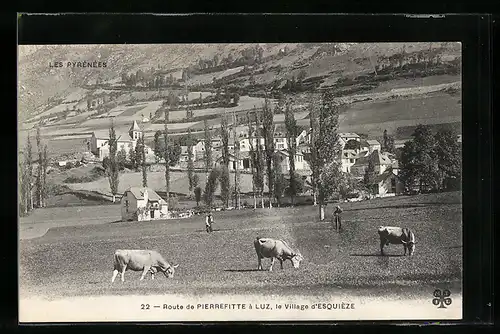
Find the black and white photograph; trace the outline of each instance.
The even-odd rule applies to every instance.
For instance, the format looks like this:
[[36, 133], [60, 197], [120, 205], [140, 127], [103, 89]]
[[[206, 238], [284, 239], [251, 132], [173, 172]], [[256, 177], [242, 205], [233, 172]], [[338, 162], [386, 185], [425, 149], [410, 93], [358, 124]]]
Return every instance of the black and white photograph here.
[[96, 44], [18, 45], [18, 148], [19, 322], [29, 322], [198, 321], [462, 320], [463, 262], [462, 178], [462, 44], [458, 42], [433, 42], [160, 44]]

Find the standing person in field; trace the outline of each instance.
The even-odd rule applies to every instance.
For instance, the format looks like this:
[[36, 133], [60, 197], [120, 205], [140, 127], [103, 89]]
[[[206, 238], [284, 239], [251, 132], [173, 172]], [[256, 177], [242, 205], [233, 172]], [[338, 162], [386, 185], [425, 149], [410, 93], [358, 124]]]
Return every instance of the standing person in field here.
[[213, 232], [212, 227], [212, 225], [214, 221], [213, 217], [211, 212], [210, 211], [206, 217], [205, 224], [206, 222], [206, 229], [207, 233], [209, 233]]
[[338, 225], [338, 230], [340, 230], [341, 226], [341, 213], [343, 212], [340, 206], [336, 206], [334, 213], [334, 217], [335, 226], [336, 230]]

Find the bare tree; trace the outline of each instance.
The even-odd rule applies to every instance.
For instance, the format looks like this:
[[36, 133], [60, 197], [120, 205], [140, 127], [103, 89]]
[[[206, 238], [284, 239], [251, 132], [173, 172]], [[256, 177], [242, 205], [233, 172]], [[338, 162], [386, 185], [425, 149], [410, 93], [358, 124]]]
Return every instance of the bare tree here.
[[235, 166], [235, 205], [239, 210], [240, 208], [240, 173], [239, 166], [240, 158], [240, 154], [239, 139], [237, 138], [236, 127], [236, 115], [234, 111], [233, 112], [233, 135], [234, 145], [235, 161], [236, 159]]
[[221, 126], [220, 130], [222, 145], [222, 163], [223, 167], [221, 170], [220, 182], [221, 192], [221, 197], [224, 204], [227, 208], [229, 205], [229, 201], [231, 189], [230, 185], [229, 170], [229, 136], [227, 120], [227, 116], [225, 112], [221, 117]]
[[172, 106], [172, 104], [170, 104], [170, 106], [166, 108], [165, 107], [164, 128], [164, 150], [165, 170], [166, 192], [167, 200], [167, 204], [170, 197], [170, 174], [169, 153], [168, 136], [168, 132], [169, 110]]
[[292, 206], [295, 204], [295, 197], [297, 194], [297, 188], [295, 170], [296, 144], [296, 139], [298, 135], [297, 130], [297, 124], [292, 110], [288, 102], [285, 108], [285, 121], [287, 136], [289, 159], [290, 170], [289, 171], [289, 192], [291, 199]]

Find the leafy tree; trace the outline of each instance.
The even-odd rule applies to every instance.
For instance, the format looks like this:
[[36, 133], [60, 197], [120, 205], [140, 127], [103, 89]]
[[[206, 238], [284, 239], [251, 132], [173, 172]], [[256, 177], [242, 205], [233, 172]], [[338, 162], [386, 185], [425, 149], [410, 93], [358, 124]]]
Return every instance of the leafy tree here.
[[286, 181], [283, 173], [279, 169], [275, 171], [274, 190], [274, 194], [277, 201], [279, 208], [281, 205], [281, 199], [285, 191], [286, 187]]
[[140, 141], [140, 143], [142, 154], [141, 160], [142, 164], [142, 185], [143, 187], [147, 187], [147, 179], [146, 160], [146, 149], [144, 140], [144, 136], [141, 136]]
[[230, 178], [229, 171], [228, 167], [223, 165], [221, 168], [219, 180], [220, 180], [221, 195], [221, 199], [224, 205], [227, 207], [229, 206], [229, 202], [231, 190], [230, 185]]
[[425, 189], [438, 189], [440, 184], [438, 162], [436, 152], [436, 141], [428, 125], [418, 125], [412, 135], [413, 139], [405, 144], [402, 152], [401, 171], [401, 176], [406, 186], [412, 188], [416, 181], [419, 185], [420, 193]]
[[199, 178], [198, 174], [194, 174], [193, 177], [193, 187], [196, 188], [199, 184]]
[[373, 183], [376, 177], [374, 161], [371, 155], [368, 162], [368, 166], [366, 169], [364, 174], [363, 181], [365, 187], [369, 192], [370, 194], [374, 194], [374, 185]]
[[301, 176], [297, 174], [293, 174], [293, 178], [289, 178], [286, 183], [285, 181], [286, 187], [284, 193], [287, 196], [291, 197], [301, 193], [304, 191], [304, 183]]
[[197, 204], [198, 207], [201, 200], [202, 193], [202, 189], [198, 186], [194, 188], [195, 199]]
[[310, 126], [310, 130], [309, 153], [304, 154], [304, 158], [310, 166], [312, 171], [311, 178], [311, 184], [313, 195], [314, 206], [318, 205], [317, 204], [317, 200], [318, 188], [317, 189], [319, 174], [319, 165], [317, 152], [316, 145], [316, 141], [317, 135], [319, 128], [319, 124], [317, 118], [317, 113], [312, 102], [309, 108], [310, 112], [309, 116]]
[[124, 146], [122, 146], [120, 150], [119, 152], [118, 150], [116, 157], [116, 161], [118, 168], [119, 171], [123, 170], [125, 168], [126, 160], [126, 152]]
[[142, 153], [143, 149], [142, 144], [140, 140], [138, 140], [136, 144], [133, 157], [134, 157], [134, 163], [132, 167], [133, 168], [136, 170], [140, 169], [139, 168], [139, 166], [141, 166], [143, 162], [142, 159]]
[[269, 191], [269, 207], [272, 208], [272, 200], [274, 196], [273, 190], [274, 180], [274, 173], [272, 163], [274, 155], [275, 148], [274, 147], [274, 116], [273, 111], [269, 104], [267, 97], [266, 96], [264, 103], [262, 111], [262, 128], [264, 137], [267, 172], [268, 185]]
[[43, 152], [41, 140], [41, 136], [40, 127], [38, 126], [36, 130], [36, 139], [38, 155], [37, 175], [36, 178], [36, 203], [38, 207], [42, 207], [43, 205], [43, 187], [44, 187], [42, 179], [43, 171]]
[[137, 164], [136, 152], [134, 148], [133, 150], [133, 147], [130, 147], [129, 150], [129, 159], [131, 168], [136, 168]]
[[296, 139], [298, 135], [297, 130], [297, 123], [294, 116], [293, 112], [290, 107], [290, 104], [287, 104], [285, 110], [285, 115], [286, 137], [288, 144], [289, 162], [290, 168], [289, 173], [291, 182], [290, 182], [288, 195], [290, 196], [292, 205], [296, 204], [295, 203], [295, 197], [297, 194], [296, 183], [294, 182], [295, 178], [295, 168], [296, 146]]
[[260, 117], [258, 113], [255, 114], [256, 140], [256, 148], [252, 155], [252, 163], [255, 167], [255, 171], [253, 179], [257, 191], [258, 191], [261, 198], [261, 207], [264, 208], [264, 201], [263, 197], [264, 189], [264, 177], [265, 171], [264, 154], [262, 150], [261, 143], [261, 132]]
[[382, 151], [385, 152], [394, 153], [395, 151], [394, 139], [392, 136], [388, 135], [387, 130], [384, 130], [383, 138], [383, 142]]
[[340, 186], [341, 173], [340, 164], [341, 149], [338, 140], [338, 127], [339, 105], [334, 101], [334, 97], [332, 91], [325, 91], [322, 96], [322, 102], [320, 108], [319, 117], [318, 121], [319, 125], [317, 133], [314, 138], [315, 142], [314, 146], [317, 157], [316, 161], [317, 165], [317, 169], [319, 173], [317, 182], [320, 220], [324, 220], [324, 209], [329, 195], [339, 190]]
[[[255, 172], [256, 174], [256, 170], [255, 161], [256, 163], [255, 155], [255, 151], [253, 141], [253, 135], [254, 129], [252, 125], [252, 120], [249, 112], [247, 112], [248, 128], [249, 145], [250, 147], [249, 152], [250, 150], [250, 161], [252, 177], [252, 190], [254, 201], [254, 209], [255, 209], [257, 205], [256, 200], [256, 188], [257, 190], [255, 179], [256, 179]], [[256, 144], [259, 145], [259, 143]]]
[[208, 174], [213, 165], [212, 158], [212, 139], [207, 120], [205, 120], [204, 123], [204, 153], [205, 167], [205, 171], [208, 179]]
[[436, 154], [438, 158], [438, 167], [441, 179], [452, 178], [461, 178], [461, 170], [462, 158], [461, 147], [457, 140], [458, 134], [450, 125], [439, 129], [435, 136], [436, 146]]
[[154, 139], [154, 153], [157, 160], [158, 161], [160, 161], [164, 156], [164, 154], [163, 149], [164, 145], [162, 145], [161, 139], [162, 131], [159, 130], [155, 132]]
[[217, 168], [213, 168], [210, 172], [205, 187], [204, 196], [204, 200], [207, 206], [211, 207], [213, 203], [214, 199], [214, 194], [218, 186], [218, 181], [220, 173], [218, 169]]
[[360, 148], [360, 142], [356, 140], [351, 140], [347, 141], [344, 147], [344, 150], [359, 150]]
[[119, 168], [117, 162], [117, 142], [116, 133], [114, 127], [113, 120], [109, 130], [109, 142], [108, 140], [109, 148], [109, 156], [108, 165], [106, 171], [112, 195], [112, 199], [113, 203], [115, 202], [119, 184]]

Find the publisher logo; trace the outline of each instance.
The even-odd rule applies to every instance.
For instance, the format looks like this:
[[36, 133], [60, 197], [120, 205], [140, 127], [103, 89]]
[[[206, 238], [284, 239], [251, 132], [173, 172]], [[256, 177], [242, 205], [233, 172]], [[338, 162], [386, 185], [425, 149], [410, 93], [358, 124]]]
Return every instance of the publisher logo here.
[[433, 294], [434, 298], [435, 297], [432, 301], [433, 304], [439, 308], [447, 308], [445, 307], [451, 305], [452, 301], [450, 297], [451, 293], [450, 291], [446, 289], [444, 290], [436, 289]]

